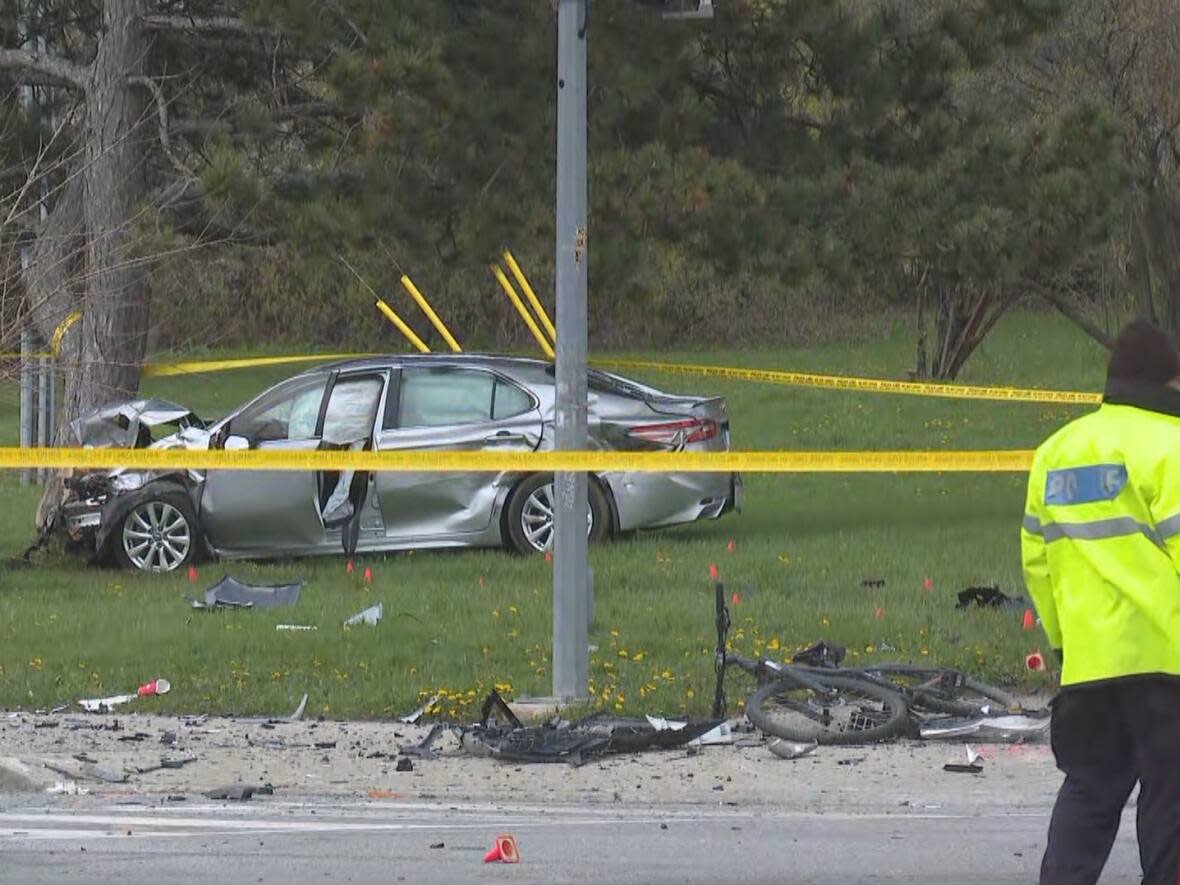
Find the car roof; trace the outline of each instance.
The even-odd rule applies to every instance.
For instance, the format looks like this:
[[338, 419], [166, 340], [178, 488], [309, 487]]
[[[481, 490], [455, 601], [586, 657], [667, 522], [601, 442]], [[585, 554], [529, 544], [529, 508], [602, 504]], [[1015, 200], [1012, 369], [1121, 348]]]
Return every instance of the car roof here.
[[552, 363], [540, 359], [485, 353], [430, 353], [426, 354], [393, 354], [366, 356], [323, 364], [306, 372], [344, 371], [385, 368], [399, 366], [425, 366], [438, 365], [496, 369], [516, 373], [523, 373], [534, 376], [545, 375], [552, 377]]

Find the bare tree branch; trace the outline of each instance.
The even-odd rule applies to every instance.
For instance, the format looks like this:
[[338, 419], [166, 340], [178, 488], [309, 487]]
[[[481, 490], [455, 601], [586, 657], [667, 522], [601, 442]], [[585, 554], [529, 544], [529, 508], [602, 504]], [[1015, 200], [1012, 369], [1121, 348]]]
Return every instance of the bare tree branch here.
[[253, 25], [239, 18], [227, 16], [212, 16], [208, 17], [160, 14], [152, 14], [141, 17], [141, 23], [150, 30], [164, 31], [199, 32], [205, 33], [214, 32], [227, 32], [257, 36], [276, 37], [282, 36], [278, 30]]
[[[275, 124], [289, 120], [330, 119], [344, 119], [361, 116], [356, 112], [346, 110], [336, 105], [319, 102], [292, 103], [271, 110], [271, 118]], [[208, 135], [218, 132], [227, 132], [235, 130], [235, 122], [227, 112], [208, 118], [173, 120], [170, 126], [170, 132], [175, 135]]]
[[159, 84], [149, 76], [135, 76], [128, 79], [129, 83], [147, 88], [152, 94], [154, 98], [157, 112], [159, 137], [163, 151], [172, 166], [184, 176], [192, 177], [193, 173], [173, 152], [169, 135], [169, 126], [167, 104], [163, 91]]
[[0, 69], [14, 71], [24, 75], [38, 75], [51, 81], [54, 85], [58, 85], [85, 90], [87, 85], [88, 73], [86, 68], [62, 59], [20, 49], [0, 49]]
[[1064, 316], [1071, 321], [1092, 338], [1108, 350], [1113, 348], [1113, 339], [1105, 332], [1095, 324], [1085, 317], [1083, 313], [1056, 292], [1046, 287], [1039, 286], [1035, 288], [1039, 294]]

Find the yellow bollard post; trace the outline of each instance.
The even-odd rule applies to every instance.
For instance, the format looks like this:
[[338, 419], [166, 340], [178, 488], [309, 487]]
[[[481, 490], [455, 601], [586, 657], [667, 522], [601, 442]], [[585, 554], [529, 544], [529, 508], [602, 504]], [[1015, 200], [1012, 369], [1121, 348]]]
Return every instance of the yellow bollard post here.
[[500, 267], [494, 264], [490, 266], [493, 274], [532, 334], [540, 345], [543, 352], [548, 359], [555, 359], [555, 352], [547, 339], [532, 317]]
[[375, 301], [377, 307], [400, 331], [420, 353], [431, 353], [430, 349], [388, 304], [379, 298]]
[[434, 327], [450, 347], [453, 352], [462, 352], [461, 347], [451, 333], [407, 274], [402, 274], [400, 281], [402, 286], [410, 296], [418, 305]]
[[554, 325], [545, 309], [516, 260], [509, 250], [505, 250], [503, 256], [509, 268], [526, 296], [552, 341], [556, 344], [556, 330]]

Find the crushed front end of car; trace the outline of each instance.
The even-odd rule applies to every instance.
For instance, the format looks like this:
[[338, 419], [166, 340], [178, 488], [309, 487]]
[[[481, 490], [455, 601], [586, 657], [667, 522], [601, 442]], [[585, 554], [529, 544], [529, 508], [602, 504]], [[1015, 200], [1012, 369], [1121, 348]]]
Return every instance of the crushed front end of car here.
[[[160, 478], [184, 474], [190, 487], [204, 478], [199, 471], [137, 471], [118, 468], [106, 471], [68, 471], [62, 478], [62, 489], [54, 523], [65, 535], [68, 549], [96, 560], [103, 558], [110, 532], [135, 499], [136, 493]], [[208, 449], [209, 436], [206, 423], [185, 407], [161, 399], [139, 399], [108, 405], [76, 420], [70, 426], [75, 444], [88, 448], [181, 448]]]

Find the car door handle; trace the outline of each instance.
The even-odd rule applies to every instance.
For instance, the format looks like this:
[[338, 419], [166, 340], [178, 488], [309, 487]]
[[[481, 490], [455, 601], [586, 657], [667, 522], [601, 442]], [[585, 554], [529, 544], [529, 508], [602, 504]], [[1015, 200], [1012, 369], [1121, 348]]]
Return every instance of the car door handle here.
[[501, 444], [510, 443], [527, 444], [529, 439], [523, 434], [517, 433], [513, 433], [509, 431], [502, 431], [487, 437], [482, 441], [486, 444]]

